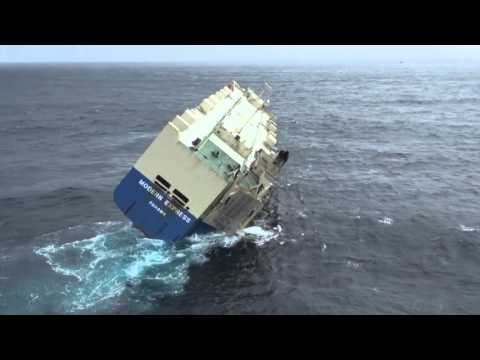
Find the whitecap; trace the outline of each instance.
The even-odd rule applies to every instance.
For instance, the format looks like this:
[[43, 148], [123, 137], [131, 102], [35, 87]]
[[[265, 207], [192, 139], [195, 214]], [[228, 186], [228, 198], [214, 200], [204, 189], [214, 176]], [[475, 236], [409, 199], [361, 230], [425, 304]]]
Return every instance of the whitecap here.
[[300, 211], [299, 210], [298, 216], [301, 218], [307, 218], [307, 216], [304, 212]]
[[349, 260], [346, 264], [348, 268], [349, 267], [354, 269], [358, 269], [360, 266], [360, 264]]
[[473, 232], [480, 231], [480, 228], [476, 227], [469, 227], [462, 224], [459, 225], [461, 231], [466, 232]]
[[383, 218], [378, 220], [378, 222], [384, 224], [389, 225], [393, 224], [393, 219], [389, 217], [385, 217]]

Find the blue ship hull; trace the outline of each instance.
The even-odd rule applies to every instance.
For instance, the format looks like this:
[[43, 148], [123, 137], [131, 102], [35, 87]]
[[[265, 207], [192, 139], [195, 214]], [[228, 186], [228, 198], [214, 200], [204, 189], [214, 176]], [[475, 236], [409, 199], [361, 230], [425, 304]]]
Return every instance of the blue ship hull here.
[[164, 191], [150, 181], [134, 167], [133, 167], [116, 188], [114, 191], [114, 200], [116, 204], [128, 218], [132, 221], [133, 225], [144, 233], [147, 237], [173, 241], [179, 240], [195, 233], [199, 234], [211, 232], [215, 230], [215, 228], [194, 217], [189, 211], [182, 207], [176, 205], [173, 198]]

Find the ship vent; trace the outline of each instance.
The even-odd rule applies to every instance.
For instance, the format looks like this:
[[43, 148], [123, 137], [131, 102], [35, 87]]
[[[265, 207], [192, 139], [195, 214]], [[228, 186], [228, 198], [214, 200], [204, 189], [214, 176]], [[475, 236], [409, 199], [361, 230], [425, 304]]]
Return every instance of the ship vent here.
[[156, 176], [155, 184], [157, 184], [161, 188], [166, 191], [168, 192], [168, 190], [171, 186], [171, 184], [169, 182], [159, 175]]
[[191, 144], [190, 148], [192, 151], [197, 151], [197, 148], [200, 143], [201, 143], [201, 139], [200, 138], [196, 138], [193, 142], [192, 140], [192, 146]]

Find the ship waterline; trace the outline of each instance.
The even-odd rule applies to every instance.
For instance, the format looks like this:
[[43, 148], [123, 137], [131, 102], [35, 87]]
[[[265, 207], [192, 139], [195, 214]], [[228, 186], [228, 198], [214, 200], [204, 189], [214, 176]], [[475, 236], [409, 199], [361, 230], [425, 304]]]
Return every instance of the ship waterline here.
[[233, 80], [231, 83], [201, 102], [197, 107], [187, 110], [168, 123], [141, 156], [114, 191], [114, 201], [135, 227], [151, 237], [174, 241], [195, 233], [203, 233], [215, 230], [233, 232], [248, 225], [269, 200], [275, 178], [288, 158], [288, 152], [277, 150], [277, 127], [273, 116], [268, 110], [268, 103], [249, 88], [245, 89]]

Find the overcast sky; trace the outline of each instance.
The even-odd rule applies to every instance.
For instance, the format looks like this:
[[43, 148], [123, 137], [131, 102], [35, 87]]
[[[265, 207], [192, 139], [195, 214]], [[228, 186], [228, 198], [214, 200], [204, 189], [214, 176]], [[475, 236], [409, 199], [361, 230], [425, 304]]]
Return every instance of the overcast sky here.
[[0, 62], [158, 62], [207, 63], [272, 64], [291, 64], [380, 63], [397, 63], [401, 61], [413, 63], [480, 63], [480, 46], [425, 46], [421, 45], [387, 46], [356, 45], [352, 46], [328, 46], [280, 45], [264, 46], [260, 45], [226, 46], [201, 45], [197, 46], [179, 46], [175, 45], [167, 46], [134, 46], [73, 45], [53, 46], [48, 45], [30, 46], [14, 46], [0, 45]]

